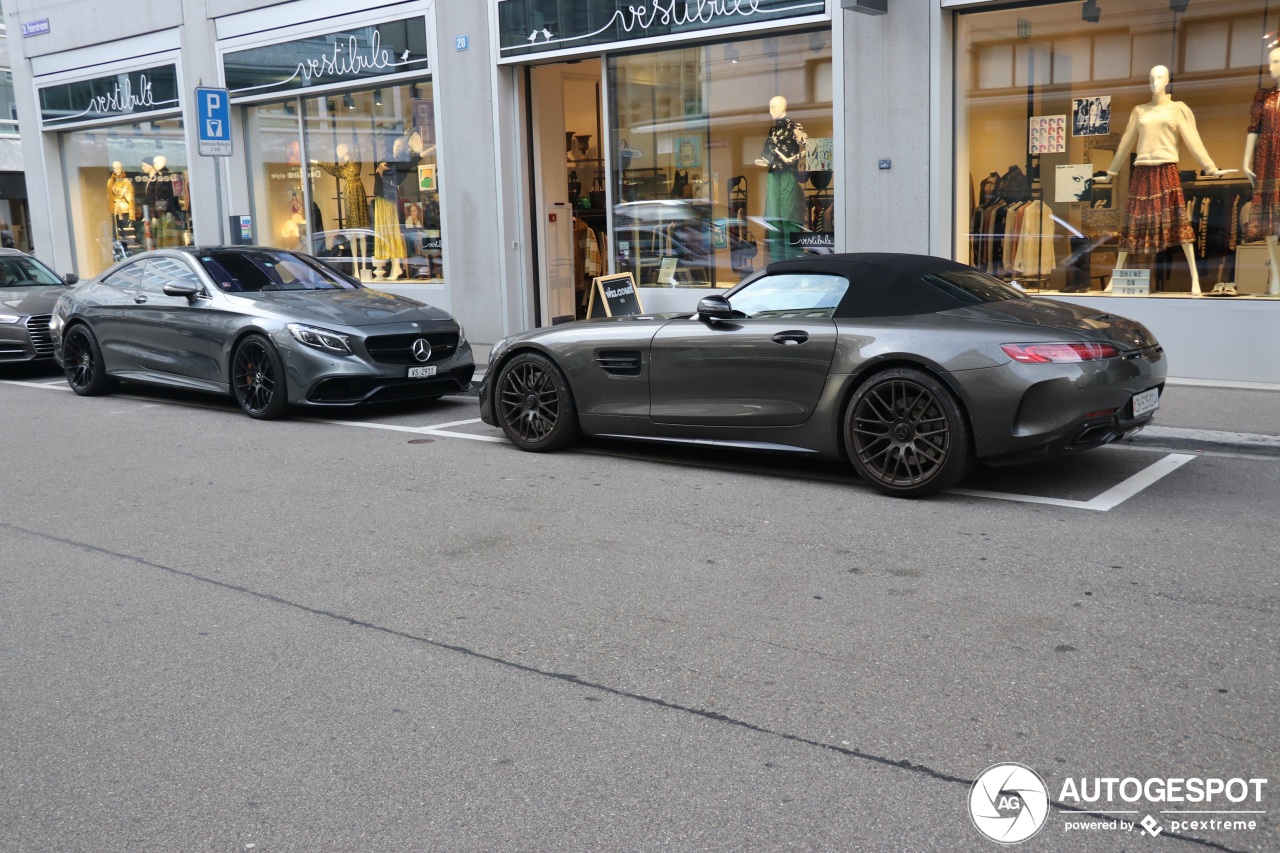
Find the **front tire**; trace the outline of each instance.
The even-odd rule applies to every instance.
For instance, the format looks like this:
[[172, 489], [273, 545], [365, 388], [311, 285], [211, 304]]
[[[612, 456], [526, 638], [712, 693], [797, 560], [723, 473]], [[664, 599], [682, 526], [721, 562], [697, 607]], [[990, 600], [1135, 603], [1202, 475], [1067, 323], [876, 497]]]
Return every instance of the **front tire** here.
[[237, 345], [232, 355], [231, 382], [235, 397], [242, 410], [252, 418], [265, 420], [281, 418], [288, 410], [287, 388], [282, 362], [273, 345], [264, 336], [254, 334], [247, 337]]
[[936, 377], [915, 368], [892, 368], [872, 375], [856, 390], [846, 410], [843, 429], [845, 442], [852, 464], [863, 479], [887, 494], [908, 497], [921, 497], [952, 486], [966, 475], [973, 467], [972, 433], [968, 419], [952, 392]]
[[64, 373], [70, 387], [78, 396], [93, 396], [109, 394], [119, 383], [107, 375], [100, 347], [93, 332], [85, 324], [77, 324], [66, 331], [63, 341], [63, 355]]
[[516, 355], [501, 367], [495, 387], [495, 408], [498, 421], [510, 441], [522, 450], [540, 452], [562, 449], [573, 441], [578, 431], [576, 407], [566, 379], [550, 358], [535, 352], [524, 352]]

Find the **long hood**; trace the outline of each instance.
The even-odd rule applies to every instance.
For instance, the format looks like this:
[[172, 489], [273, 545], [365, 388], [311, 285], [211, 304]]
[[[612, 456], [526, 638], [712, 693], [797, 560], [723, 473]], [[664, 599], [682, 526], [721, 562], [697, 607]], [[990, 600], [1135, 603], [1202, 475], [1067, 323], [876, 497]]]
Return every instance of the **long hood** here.
[[1042, 298], [1025, 298], [1008, 300], [944, 312], [949, 315], [984, 320], [1013, 323], [1068, 332], [1091, 341], [1111, 343], [1122, 349], [1141, 349], [1156, 345], [1156, 339], [1142, 324], [1095, 308]]
[[23, 316], [52, 313], [53, 307], [58, 297], [67, 292], [68, 288], [57, 286], [42, 285], [29, 287], [10, 287], [0, 288], [0, 313], [11, 313]]
[[356, 326], [363, 326], [420, 322], [446, 321], [452, 319], [447, 312], [410, 298], [365, 288], [352, 291], [285, 291], [235, 295], [249, 300], [262, 309], [299, 321]]

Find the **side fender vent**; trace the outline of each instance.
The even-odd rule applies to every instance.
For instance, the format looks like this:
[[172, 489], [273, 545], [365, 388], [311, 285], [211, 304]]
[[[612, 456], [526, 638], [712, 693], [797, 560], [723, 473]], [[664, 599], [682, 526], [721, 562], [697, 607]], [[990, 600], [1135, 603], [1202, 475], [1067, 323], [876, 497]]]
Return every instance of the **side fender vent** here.
[[606, 373], [616, 376], [640, 376], [642, 367], [641, 353], [637, 351], [625, 350], [610, 350], [597, 352], [596, 362]]

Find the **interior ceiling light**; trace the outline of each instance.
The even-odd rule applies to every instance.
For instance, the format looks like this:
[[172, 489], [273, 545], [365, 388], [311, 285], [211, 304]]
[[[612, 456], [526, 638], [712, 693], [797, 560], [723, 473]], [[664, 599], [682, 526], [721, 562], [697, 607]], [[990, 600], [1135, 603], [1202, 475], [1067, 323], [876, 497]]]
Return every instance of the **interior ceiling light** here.
[[1084, 0], [1082, 7], [1081, 16], [1083, 21], [1091, 23], [1097, 23], [1100, 19], [1101, 11], [1098, 5], [1098, 0]]
[[353, 97], [350, 93], [343, 96], [343, 102], [347, 109], [351, 110], [355, 110], [355, 102]]

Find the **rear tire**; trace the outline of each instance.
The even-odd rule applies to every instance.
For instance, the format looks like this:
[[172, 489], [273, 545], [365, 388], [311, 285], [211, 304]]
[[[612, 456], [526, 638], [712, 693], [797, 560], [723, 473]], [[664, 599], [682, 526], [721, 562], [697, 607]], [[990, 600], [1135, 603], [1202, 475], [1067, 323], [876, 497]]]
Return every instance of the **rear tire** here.
[[921, 370], [912, 368], [891, 368], [872, 375], [855, 392], [846, 409], [843, 428], [845, 442], [852, 464], [863, 479], [885, 493], [905, 497], [921, 497], [952, 486], [973, 468], [972, 432], [969, 420], [952, 392], [937, 378]]
[[267, 420], [279, 418], [286, 414], [289, 408], [284, 370], [281, 360], [274, 347], [266, 337], [255, 334], [245, 338], [236, 346], [231, 359], [231, 382], [236, 401], [244, 412], [253, 418]]
[[555, 451], [568, 446], [577, 436], [578, 428], [576, 407], [567, 381], [559, 369], [548, 357], [536, 352], [523, 352], [514, 356], [502, 366], [494, 387], [495, 407], [498, 422], [509, 439], [520, 449], [535, 452]]
[[67, 330], [62, 341], [64, 374], [71, 389], [77, 394], [83, 396], [95, 396], [111, 393], [118, 385], [118, 381], [107, 375], [100, 347], [95, 336], [87, 325], [79, 323]]

